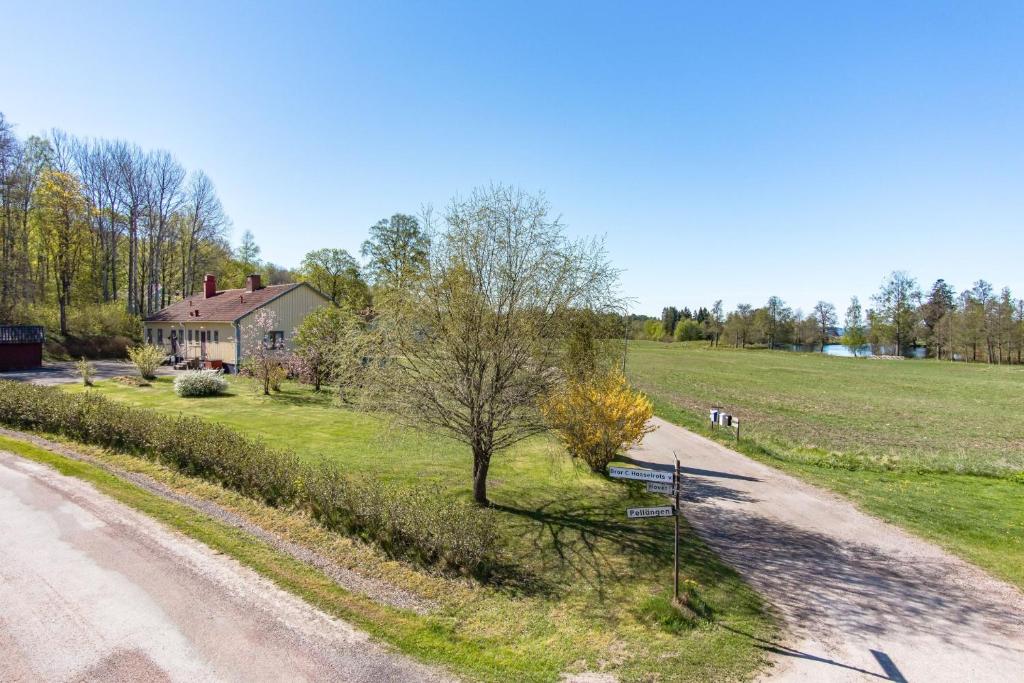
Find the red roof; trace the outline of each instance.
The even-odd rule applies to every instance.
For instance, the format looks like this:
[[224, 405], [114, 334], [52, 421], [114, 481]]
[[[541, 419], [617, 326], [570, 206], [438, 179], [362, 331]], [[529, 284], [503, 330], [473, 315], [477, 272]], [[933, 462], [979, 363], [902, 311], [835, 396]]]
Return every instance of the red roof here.
[[293, 283], [278, 285], [270, 285], [254, 291], [249, 291], [243, 288], [217, 291], [213, 297], [205, 298], [202, 292], [175, 303], [146, 318], [146, 322], [234, 322], [289, 291], [302, 286], [310, 286], [305, 283]]

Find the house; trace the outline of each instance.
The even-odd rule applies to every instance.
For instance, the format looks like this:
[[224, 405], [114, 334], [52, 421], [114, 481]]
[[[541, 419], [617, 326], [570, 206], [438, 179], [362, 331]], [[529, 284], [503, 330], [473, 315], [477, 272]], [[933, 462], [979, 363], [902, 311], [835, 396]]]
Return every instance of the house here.
[[254, 316], [260, 310], [271, 310], [275, 315], [276, 327], [264, 342], [283, 349], [290, 349], [292, 333], [311, 312], [329, 303], [329, 299], [307, 283], [262, 286], [259, 275], [248, 275], [245, 288], [217, 291], [215, 275], [207, 274], [204, 279], [203, 292], [176, 302], [145, 319], [143, 332], [146, 343], [157, 346], [178, 362], [186, 362], [191, 365], [224, 369], [229, 372], [236, 372], [246, 353], [243, 335], [247, 325], [252, 324]]
[[0, 371], [37, 368], [42, 365], [42, 353], [45, 337], [44, 328], [39, 326], [0, 326]]

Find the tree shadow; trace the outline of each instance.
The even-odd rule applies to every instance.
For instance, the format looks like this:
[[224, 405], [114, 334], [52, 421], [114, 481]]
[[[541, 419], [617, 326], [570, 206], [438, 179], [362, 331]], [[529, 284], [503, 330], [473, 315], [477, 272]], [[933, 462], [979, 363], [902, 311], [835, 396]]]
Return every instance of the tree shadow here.
[[1024, 625], [1019, 594], [995, 581], [985, 580], [985, 585], [961, 585], [962, 573], [946, 562], [889, 553], [867, 543], [844, 540], [745, 511], [712, 506], [692, 506], [684, 511], [707, 543], [779, 609], [796, 634], [819, 637], [826, 633], [867, 635], [881, 639], [910, 632], [932, 636], [953, 647], [972, 650], [979, 644], [979, 631], [995, 641], [1011, 637], [1019, 646], [1016, 650], [1024, 655], [1024, 639], [1020, 638]]
[[[520, 519], [511, 525], [530, 545], [541, 562], [556, 562], [560, 568], [569, 570], [575, 578], [583, 581], [603, 599], [608, 585], [619, 583], [630, 575], [670, 564], [673, 550], [673, 532], [670, 525], [644, 520], [626, 520], [625, 509], [611, 511], [582, 497], [547, 502], [533, 509], [523, 509], [497, 503], [494, 508]], [[623, 554], [633, 564], [628, 568], [623, 567]]]

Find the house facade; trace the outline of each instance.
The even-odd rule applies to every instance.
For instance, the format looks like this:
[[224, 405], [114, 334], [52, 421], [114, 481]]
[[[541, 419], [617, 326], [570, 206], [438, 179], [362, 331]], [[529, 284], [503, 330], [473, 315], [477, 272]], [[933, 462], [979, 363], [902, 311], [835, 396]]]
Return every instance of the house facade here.
[[184, 299], [158, 311], [144, 321], [143, 332], [145, 342], [158, 347], [178, 362], [194, 366], [221, 368], [236, 373], [247, 352], [245, 330], [259, 310], [270, 310], [276, 319], [275, 328], [264, 342], [286, 350], [292, 349], [293, 332], [310, 313], [329, 303], [329, 299], [307, 283], [262, 286], [259, 275], [249, 275], [245, 288], [217, 290], [215, 275], [207, 274], [204, 279], [203, 292]]

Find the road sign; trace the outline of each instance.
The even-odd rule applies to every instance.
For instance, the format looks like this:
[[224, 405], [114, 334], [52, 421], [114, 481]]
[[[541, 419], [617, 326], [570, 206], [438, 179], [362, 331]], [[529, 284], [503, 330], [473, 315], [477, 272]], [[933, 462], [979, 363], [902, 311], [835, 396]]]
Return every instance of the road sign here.
[[657, 506], [659, 507], [627, 508], [627, 517], [631, 519], [657, 517], [670, 517], [674, 515], [674, 508], [671, 506]]
[[612, 478], [629, 479], [638, 480], [648, 482], [662, 482], [671, 484], [673, 481], [673, 473], [637, 468], [609, 467], [609, 474]]
[[674, 494], [674, 489], [673, 485], [660, 482], [646, 482], [646, 490], [651, 493], [659, 493], [669, 495]]

